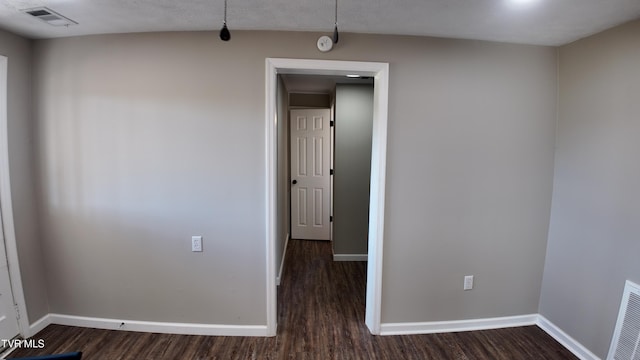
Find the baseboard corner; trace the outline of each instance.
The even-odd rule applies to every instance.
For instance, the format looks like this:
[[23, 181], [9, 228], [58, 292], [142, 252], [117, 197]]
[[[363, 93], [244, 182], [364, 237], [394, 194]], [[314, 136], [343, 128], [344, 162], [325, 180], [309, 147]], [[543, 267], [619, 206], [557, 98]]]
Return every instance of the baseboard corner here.
[[26, 339], [31, 337], [35, 335], [41, 331], [49, 325], [52, 324], [50, 314], [46, 314], [36, 321], [30, 325], [28, 329], [24, 329], [24, 330], [21, 335]]
[[544, 331], [581, 360], [601, 360], [601, 359], [584, 346], [542, 315], [538, 314], [536, 325]]

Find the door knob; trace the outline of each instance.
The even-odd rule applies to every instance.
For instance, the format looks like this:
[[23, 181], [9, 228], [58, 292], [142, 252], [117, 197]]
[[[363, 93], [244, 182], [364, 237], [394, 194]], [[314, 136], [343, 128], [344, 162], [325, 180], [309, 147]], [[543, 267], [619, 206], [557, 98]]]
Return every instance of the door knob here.
[[294, 184], [297, 184], [297, 180], [294, 180], [293, 179], [292, 184], [296, 185]]

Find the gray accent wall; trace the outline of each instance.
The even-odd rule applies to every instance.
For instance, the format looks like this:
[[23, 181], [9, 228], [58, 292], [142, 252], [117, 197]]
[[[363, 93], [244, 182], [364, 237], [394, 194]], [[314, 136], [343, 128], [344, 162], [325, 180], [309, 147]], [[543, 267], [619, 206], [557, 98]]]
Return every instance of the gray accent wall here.
[[598, 356], [604, 359], [607, 355], [617, 316], [625, 280], [640, 283], [640, 190], [640, 164], [638, 157], [640, 150], [640, 21], [635, 21], [560, 48], [559, 115], [556, 150], [554, 192], [545, 271], [540, 303], [540, 313]]
[[373, 85], [351, 85], [337, 84], [335, 99], [335, 168], [333, 195], [334, 207], [333, 242], [334, 254], [367, 254], [369, 210], [369, 193], [371, 169], [371, 161], [373, 118]]
[[13, 213], [17, 247], [29, 322], [33, 323], [49, 312], [47, 297], [43, 257], [40, 241], [40, 232], [37, 201], [35, 190], [36, 169], [34, 163], [34, 131], [32, 121], [32, 41], [10, 33], [0, 30], [0, 54], [8, 57], [7, 112], [8, 147]]
[[[434, 38], [344, 34], [332, 53], [319, 53], [315, 46], [319, 33], [236, 31], [231, 42], [220, 42], [214, 32], [143, 33], [36, 40], [34, 57], [38, 139], [37, 170], [50, 311], [55, 313], [120, 319], [241, 325], [266, 324], [265, 233], [265, 57], [306, 58], [386, 62], [390, 63], [386, 209], [381, 321], [387, 323], [469, 319], [537, 313], [546, 248], [553, 173], [556, 108], [556, 48]], [[203, 253], [190, 252], [190, 235], [203, 235]], [[462, 291], [463, 275], [476, 275], [475, 290]]]

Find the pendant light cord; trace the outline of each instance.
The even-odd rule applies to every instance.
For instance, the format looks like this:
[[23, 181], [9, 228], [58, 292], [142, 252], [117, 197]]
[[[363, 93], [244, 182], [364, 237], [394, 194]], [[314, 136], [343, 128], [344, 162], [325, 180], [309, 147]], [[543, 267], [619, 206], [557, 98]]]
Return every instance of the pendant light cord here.
[[337, 19], [338, 11], [338, 0], [335, 0], [335, 23], [333, 35], [332, 39], [335, 45], [336, 44], [337, 44], [339, 40], [338, 25]]
[[231, 35], [229, 30], [227, 27], [227, 0], [224, 0], [224, 21], [223, 26], [220, 32], [219, 36], [222, 41], [228, 41], [231, 39]]
[[224, 0], [224, 23], [226, 26], [227, 20], [227, 0]]

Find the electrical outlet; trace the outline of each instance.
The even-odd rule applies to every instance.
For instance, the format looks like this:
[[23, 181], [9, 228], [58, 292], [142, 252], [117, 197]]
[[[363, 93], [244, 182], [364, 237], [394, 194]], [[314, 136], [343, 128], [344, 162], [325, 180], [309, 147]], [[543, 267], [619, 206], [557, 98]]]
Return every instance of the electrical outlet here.
[[192, 246], [192, 252], [202, 252], [202, 236], [192, 236], [191, 242]]
[[469, 290], [473, 289], [473, 285], [474, 277], [473, 275], [469, 275], [464, 277], [464, 290]]

